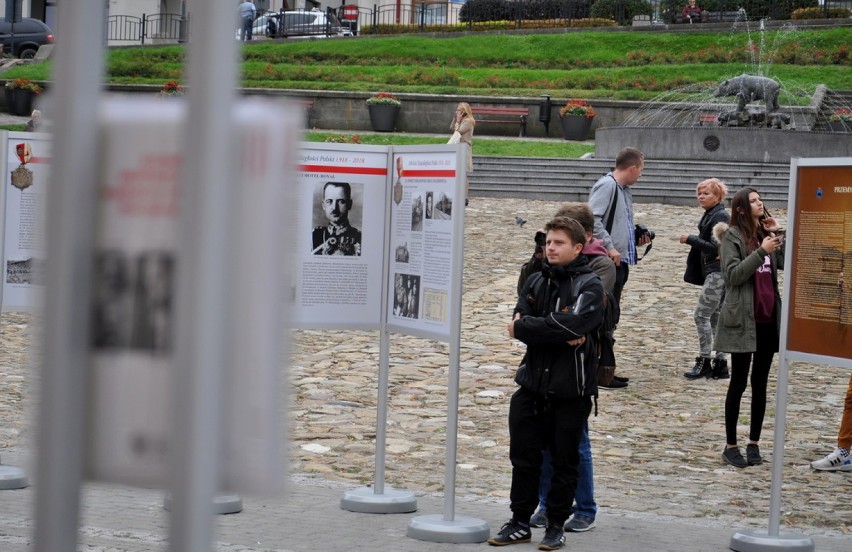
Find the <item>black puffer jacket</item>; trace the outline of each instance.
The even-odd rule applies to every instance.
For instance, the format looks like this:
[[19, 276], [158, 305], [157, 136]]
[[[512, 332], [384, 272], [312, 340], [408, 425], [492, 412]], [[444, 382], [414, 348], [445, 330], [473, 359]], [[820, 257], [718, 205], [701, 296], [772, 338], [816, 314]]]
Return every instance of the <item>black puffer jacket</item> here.
[[[514, 336], [527, 345], [527, 351], [515, 377], [516, 383], [542, 396], [553, 396], [563, 399], [597, 395], [596, 367], [597, 361], [595, 331], [603, 320], [603, 287], [598, 276], [591, 269], [586, 256], [581, 254], [576, 260], [565, 266], [544, 266], [541, 272], [532, 275], [525, 284], [514, 311], [522, 316], [514, 325]], [[567, 345], [567, 341], [576, 339], [582, 336], [586, 337], [585, 343], [578, 346]]]
[[714, 272], [718, 272], [721, 270], [719, 258], [719, 248], [717, 243], [713, 239], [712, 229], [717, 224], [721, 222], [727, 224], [730, 220], [730, 216], [722, 203], [720, 203], [706, 210], [698, 224], [699, 236], [689, 235], [686, 242], [689, 245], [701, 251], [703, 271], [705, 276]]

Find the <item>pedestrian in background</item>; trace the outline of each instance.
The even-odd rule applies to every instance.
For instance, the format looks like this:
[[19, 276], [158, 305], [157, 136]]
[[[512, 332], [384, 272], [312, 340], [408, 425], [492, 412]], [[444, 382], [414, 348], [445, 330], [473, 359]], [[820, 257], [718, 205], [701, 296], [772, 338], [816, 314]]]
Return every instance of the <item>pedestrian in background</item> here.
[[243, 25], [243, 41], [252, 41], [252, 33], [253, 23], [256, 16], [256, 9], [254, 3], [248, 0], [245, 0], [237, 6], [240, 19]]
[[[727, 443], [722, 455], [724, 461], [739, 468], [763, 463], [758, 445], [766, 408], [768, 376], [774, 355], [779, 349], [781, 298], [778, 288], [778, 269], [784, 262], [783, 235], [775, 235], [780, 229], [778, 222], [767, 213], [757, 190], [747, 187], [737, 192], [732, 199], [730, 226], [724, 223], [714, 226], [714, 235], [720, 244], [720, 259], [725, 281], [725, 299], [719, 318], [714, 349], [731, 353], [731, 377], [725, 403], [725, 426]], [[749, 438], [744, 459], [738, 446], [736, 433], [742, 396], [748, 384], [750, 367], [752, 396]]]
[[845, 397], [844, 406], [840, 427], [837, 439], [837, 448], [823, 459], [816, 461], [810, 463], [811, 467], [817, 470], [828, 471], [852, 471], [852, 455], [850, 455], [850, 449], [852, 449], [852, 377], [851, 375]]
[[466, 170], [465, 207], [469, 202], [469, 178], [473, 171], [472, 152], [472, 144], [473, 134], [476, 122], [468, 102], [460, 102], [457, 107], [454, 117], [450, 125], [450, 130], [454, 132], [448, 143], [462, 143], [467, 145]]
[[[613, 295], [620, 308], [622, 292], [629, 276], [629, 266], [638, 262], [637, 246], [649, 243], [651, 239], [644, 234], [637, 244], [634, 226], [632, 193], [630, 189], [640, 178], [644, 167], [644, 155], [636, 148], [624, 148], [616, 156], [615, 169], [598, 180], [591, 189], [588, 202], [595, 217], [594, 236], [602, 241], [616, 267], [616, 281], [613, 290]], [[609, 385], [600, 387], [619, 388], [628, 386], [625, 378], [614, 378]]]
[[712, 377], [716, 379], [729, 379], [726, 353], [717, 351], [715, 358], [711, 361], [712, 346], [716, 332], [719, 314], [724, 298], [724, 279], [721, 272], [718, 244], [713, 240], [712, 230], [715, 225], [721, 222], [728, 223], [730, 219], [723, 202], [727, 194], [727, 185], [714, 177], [700, 182], [696, 188], [696, 194], [699, 204], [705, 211], [698, 224], [699, 235], [681, 234], [679, 243], [691, 246], [688, 262], [687, 274], [692, 274], [693, 280], [689, 282], [702, 286], [694, 314], [694, 319], [699, 339], [699, 355], [695, 360], [695, 365], [683, 375], [689, 379]]

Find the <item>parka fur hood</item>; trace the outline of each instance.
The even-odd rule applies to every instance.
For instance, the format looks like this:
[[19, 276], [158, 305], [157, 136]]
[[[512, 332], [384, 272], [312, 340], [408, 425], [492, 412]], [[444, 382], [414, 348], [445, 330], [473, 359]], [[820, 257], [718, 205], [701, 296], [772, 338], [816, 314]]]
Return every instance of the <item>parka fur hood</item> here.
[[716, 224], [713, 228], [713, 238], [716, 243], [720, 244], [724, 235], [729, 229], [729, 224], [723, 222]]

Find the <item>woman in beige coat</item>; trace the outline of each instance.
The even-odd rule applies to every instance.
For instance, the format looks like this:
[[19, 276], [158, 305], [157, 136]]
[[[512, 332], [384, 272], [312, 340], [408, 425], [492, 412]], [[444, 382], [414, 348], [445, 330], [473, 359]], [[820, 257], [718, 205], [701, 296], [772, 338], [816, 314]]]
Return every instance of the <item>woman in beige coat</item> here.
[[459, 143], [467, 144], [466, 182], [465, 197], [465, 205], [468, 205], [469, 176], [472, 172], [473, 168], [472, 157], [472, 145], [473, 133], [476, 122], [474, 118], [469, 104], [465, 102], [458, 103], [456, 112], [450, 126], [451, 131], [460, 133]]

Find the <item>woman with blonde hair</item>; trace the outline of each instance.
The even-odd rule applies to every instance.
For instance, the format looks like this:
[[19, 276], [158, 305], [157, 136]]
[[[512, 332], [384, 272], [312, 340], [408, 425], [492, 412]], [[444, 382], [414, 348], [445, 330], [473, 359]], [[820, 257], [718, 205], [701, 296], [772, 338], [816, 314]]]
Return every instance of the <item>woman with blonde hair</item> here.
[[704, 377], [712, 377], [716, 379], [729, 379], [726, 353], [718, 351], [711, 364], [712, 347], [719, 315], [725, 295], [724, 279], [721, 270], [718, 244], [713, 241], [712, 230], [715, 225], [721, 222], [728, 223], [730, 219], [723, 203], [727, 193], [727, 186], [720, 179], [712, 178], [700, 182], [696, 188], [696, 196], [699, 204], [705, 211], [698, 224], [699, 235], [681, 234], [680, 243], [692, 246], [684, 279], [690, 283], [703, 286], [693, 315], [699, 338], [699, 353], [692, 368], [683, 375], [688, 379], [696, 379]]
[[[472, 172], [473, 168], [472, 155], [472, 143], [473, 133], [476, 122], [473, 116], [470, 106], [467, 102], [460, 102], [457, 107], [454, 118], [451, 122], [450, 127], [454, 134], [449, 143], [462, 143], [467, 145], [466, 183], [465, 196], [465, 205], [468, 205], [469, 176]], [[460, 135], [458, 137], [454, 136], [456, 132]]]

